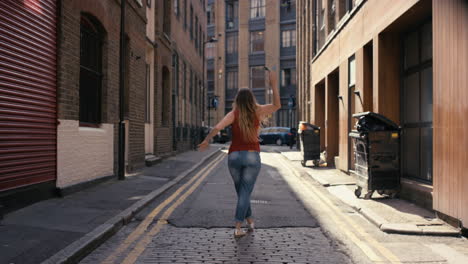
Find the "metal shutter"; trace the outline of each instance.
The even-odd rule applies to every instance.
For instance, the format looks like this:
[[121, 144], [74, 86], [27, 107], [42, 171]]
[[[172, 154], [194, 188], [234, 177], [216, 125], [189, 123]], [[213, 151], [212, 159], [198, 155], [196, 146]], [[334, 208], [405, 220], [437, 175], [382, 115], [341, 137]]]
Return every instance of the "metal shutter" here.
[[56, 108], [56, 70], [56, 39], [57, 5], [55, 0], [0, 0], [0, 191], [2, 191], [56, 179]]

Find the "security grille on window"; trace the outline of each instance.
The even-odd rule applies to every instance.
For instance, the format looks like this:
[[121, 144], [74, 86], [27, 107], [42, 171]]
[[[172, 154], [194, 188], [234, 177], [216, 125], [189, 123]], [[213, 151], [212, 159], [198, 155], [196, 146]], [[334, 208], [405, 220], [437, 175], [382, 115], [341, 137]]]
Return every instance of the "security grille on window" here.
[[286, 30], [282, 31], [282, 47], [295, 47], [296, 45], [296, 30]]
[[250, 33], [250, 40], [251, 48], [250, 46], [251, 53], [263, 52], [264, 50], [264, 31], [255, 31]]
[[226, 38], [226, 50], [227, 54], [237, 54], [238, 52], [238, 36], [236, 35], [228, 35]]
[[265, 0], [251, 0], [251, 15], [250, 17], [251, 19], [256, 18], [264, 18], [265, 16]]
[[251, 67], [251, 88], [254, 89], [264, 89], [266, 85], [265, 84], [265, 73], [264, 66], [254, 66], [256, 67]]
[[80, 26], [80, 91], [79, 89], [80, 103], [79, 120], [84, 123], [97, 124], [101, 123], [101, 101], [102, 79], [102, 51], [103, 35], [98, 24], [90, 17], [82, 16]]

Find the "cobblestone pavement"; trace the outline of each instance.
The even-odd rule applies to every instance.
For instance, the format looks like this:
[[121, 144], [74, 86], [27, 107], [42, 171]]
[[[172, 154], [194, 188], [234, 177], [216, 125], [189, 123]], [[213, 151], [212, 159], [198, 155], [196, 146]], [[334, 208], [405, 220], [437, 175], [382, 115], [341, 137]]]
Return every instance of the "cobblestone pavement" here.
[[[108, 263], [351, 263], [344, 247], [326, 236], [316, 221], [305, 209], [301, 203], [290, 190], [275, 168], [264, 163], [252, 197], [253, 202], [252, 206], [257, 225], [255, 232], [239, 239], [233, 238], [233, 217], [236, 196], [227, 168], [226, 159], [224, 157], [196, 189], [186, 200], [177, 207], [171, 216], [166, 219], [156, 216], [141, 236], [134, 241], [127, 241], [156, 206], [164, 202], [182, 183], [156, 201], [110, 239], [80, 262], [85, 264]], [[161, 223], [160, 229], [156, 235], [149, 237], [148, 241], [132, 261], [127, 260], [138, 251], [138, 243]], [[273, 161], [269, 153], [262, 153], [262, 159], [270, 159], [269, 164]], [[124, 245], [124, 250], [118, 251], [117, 247]], [[190, 175], [187, 180], [194, 176]]]
[[153, 240], [142, 255], [137, 263], [255, 263], [349, 263], [344, 254], [340, 253], [337, 246], [329, 241], [318, 228], [285, 228], [259, 229], [245, 237], [237, 240], [233, 238], [232, 229], [220, 228], [209, 229], [191, 228], [178, 228], [167, 226]]

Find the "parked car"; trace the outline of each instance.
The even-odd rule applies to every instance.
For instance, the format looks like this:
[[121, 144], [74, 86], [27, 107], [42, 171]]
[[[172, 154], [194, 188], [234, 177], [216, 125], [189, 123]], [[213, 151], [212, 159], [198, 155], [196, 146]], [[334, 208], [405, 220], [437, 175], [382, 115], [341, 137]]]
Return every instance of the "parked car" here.
[[292, 146], [295, 142], [296, 133], [296, 129], [295, 128], [283, 127], [268, 127], [262, 129], [259, 136], [260, 138], [260, 143], [263, 144], [275, 144], [279, 146], [283, 145], [284, 144]]

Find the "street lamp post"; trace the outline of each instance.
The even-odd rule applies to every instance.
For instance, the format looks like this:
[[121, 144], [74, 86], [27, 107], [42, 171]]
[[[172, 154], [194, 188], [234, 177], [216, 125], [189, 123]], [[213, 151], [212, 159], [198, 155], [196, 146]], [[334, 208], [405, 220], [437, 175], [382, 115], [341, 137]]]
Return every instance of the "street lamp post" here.
[[[202, 70], [203, 84], [203, 91], [202, 93], [204, 97], [205, 93], [205, 89], [206, 85], [205, 76], [205, 70], [206, 54], [205, 56], [206, 44], [209, 43], [213, 43], [217, 42], [217, 39], [215, 38], [211, 38], [208, 40], [203, 42], [203, 61], [202, 65], [203, 71]], [[202, 109], [203, 122], [204, 124], [205, 114], [204, 115], [205, 108], [205, 104], [206, 98], [203, 98]], [[208, 105], [208, 125], [210, 121], [210, 105]]]

